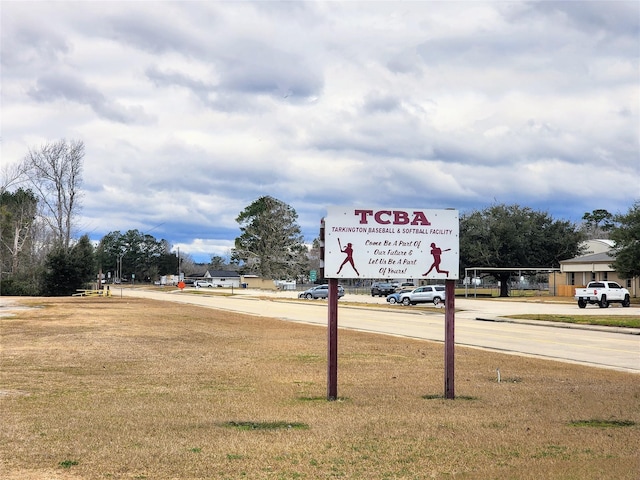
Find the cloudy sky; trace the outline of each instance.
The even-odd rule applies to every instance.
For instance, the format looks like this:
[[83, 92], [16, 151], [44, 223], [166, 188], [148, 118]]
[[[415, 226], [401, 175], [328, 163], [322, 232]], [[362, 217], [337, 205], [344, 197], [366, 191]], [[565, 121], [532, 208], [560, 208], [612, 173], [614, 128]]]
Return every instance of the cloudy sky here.
[[307, 242], [317, 236], [320, 220], [329, 205], [384, 207], [482, 209], [494, 203], [514, 203], [549, 212], [554, 218], [579, 222], [583, 214], [599, 208], [623, 214], [640, 195], [640, 1], [381, 2], [17, 2], [1, 1], [2, 163], [18, 162], [29, 150], [62, 138], [85, 142], [83, 210], [79, 230], [97, 240], [110, 231], [136, 229], [164, 239], [200, 261], [228, 253], [240, 231], [234, 218], [249, 204], [264, 194], [274, 196], [296, 209]]

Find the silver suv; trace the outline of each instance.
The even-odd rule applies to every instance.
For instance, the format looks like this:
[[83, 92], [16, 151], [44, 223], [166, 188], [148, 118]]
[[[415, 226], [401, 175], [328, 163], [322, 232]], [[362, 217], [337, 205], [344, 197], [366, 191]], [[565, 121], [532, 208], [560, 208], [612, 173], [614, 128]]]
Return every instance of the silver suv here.
[[[329, 286], [327, 284], [312, 287], [298, 295], [299, 298], [313, 299], [324, 298], [328, 298]], [[344, 289], [340, 284], [338, 287], [338, 299], [345, 295]]]
[[445, 300], [445, 285], [431, 285], [429, 286], [423, 286], [416, 288], [410, 292], [404, 293], [399, 297], [399, 302], [406, 306], [410, 305], [414, 305], [418, 303], [433, 303], [435, 306]]

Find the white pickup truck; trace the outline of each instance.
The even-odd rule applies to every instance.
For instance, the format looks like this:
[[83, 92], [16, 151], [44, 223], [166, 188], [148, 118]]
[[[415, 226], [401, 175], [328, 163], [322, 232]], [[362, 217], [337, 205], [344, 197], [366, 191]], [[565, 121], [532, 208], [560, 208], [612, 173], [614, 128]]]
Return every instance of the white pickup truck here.
[[603, 281], [595, 281], [587, 284], [586, 288], [577, 288], [575, 291], [575, 298], [577, 299], [579, 308], [585, 308], [587, 304], [598, 304], [600, 308], [607, 308], [610, 303], [621, 303], [623, 307], [630, 307], [630, 295], [628, 290], [622, 287], [617, 282]]

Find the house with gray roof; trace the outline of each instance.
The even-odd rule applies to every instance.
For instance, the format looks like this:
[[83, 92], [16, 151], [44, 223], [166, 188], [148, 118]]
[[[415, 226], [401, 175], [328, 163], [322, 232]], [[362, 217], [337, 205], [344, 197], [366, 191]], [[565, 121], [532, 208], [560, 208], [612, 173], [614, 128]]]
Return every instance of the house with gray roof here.
[[241, 276], [237, 271], [225, 270], [206, 270], [200, 274], [193, 274], [188, 277], [191, 280], [205, 280], [208, 282], [212, 283], [216, 286], [225, 287], [240, 287], [241, 283]]
[[624, 279], [619, 276], [612, 266], [615, 256], [612, 249], [614, 245], [610, 240], [588, 240], [585, 244], [587, 254], [560, 262], [560, 273], [555, 275], [556, 283], [556, 289], [559, 295], [573, 296], [575, 288], [583, 287], [591, 281], [614, 281], [627, 288], [633, 297], [637, 297], [640, 292], [640, 278]]

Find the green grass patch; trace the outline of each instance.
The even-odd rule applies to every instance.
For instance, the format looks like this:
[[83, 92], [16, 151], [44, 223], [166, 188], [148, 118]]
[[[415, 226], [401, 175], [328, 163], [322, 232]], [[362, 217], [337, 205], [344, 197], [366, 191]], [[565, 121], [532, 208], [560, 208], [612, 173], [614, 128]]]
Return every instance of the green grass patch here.
[[[444, 395], [440, 394], [427, 394], [420, 397], [426, 400], [442, 399], [446, 399]], [[471, 396], [466, 396], [460, 395], [462, 396], [455, 396], [454, 400], [475, 400], [478, 398]]]
[[227, 460], [241, 460], [245, 458], [245, 456], [240, 454], [227, 454], [226, 456]]
[[57, 464], [62, 468], [66, 468], [66, 469], [70, 468], [79, 464], [79, 462], [75, 460], [65, 460]]
[[582, 427], [595, 427], [599, 428], [616, 427], [627, 427], [636, 425], [635, 421], [625, 420], [612, 420], [592, 419], [590, 420], [578, 420], [569, 422], [569, 426]]
[[547, 445], [531, 457], [537, 459], [552, 458], [569, 459], [568, 450], [566, 446], [556, 445]]
[[608, 326], [630, 328], [640, 328], [640, 316], [609, 316], [605, 315], [599, 316], [575, 315], [532, 314], [509, 315], [506, 318], [533, 320], [542, 321], [568, 323], [586, 325]]
[[224, 427], [235, 428], [241, 430], [269, 430], [288, 429], [305, 430], [310, 428], [306, 423], [278, 421], [272, 422], [235, 421], [229, 421], [222, 424]]

